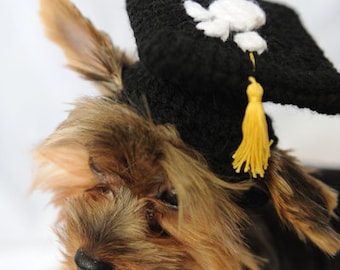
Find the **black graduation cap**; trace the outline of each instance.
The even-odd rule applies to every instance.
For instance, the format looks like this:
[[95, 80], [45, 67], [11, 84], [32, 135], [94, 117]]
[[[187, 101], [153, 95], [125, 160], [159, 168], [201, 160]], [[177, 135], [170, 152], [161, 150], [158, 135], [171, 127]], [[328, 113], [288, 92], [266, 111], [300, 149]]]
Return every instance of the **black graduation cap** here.
[[[221, 177], [242, 178], [263, 176], [270, 156], [270, 148], [278, 144], [269, 117], [264, 115], [261, 100], [284, 104], [290, 104], [327, 114], [336, 114], [340, 112], [340, 75], [333, 66], [325, 57], [322, 51], [303, 27], [296, 13], [288, 7], [282, 5], [263, 1], [231, 0], [126, 0], [126, 6], [136, 40], [140, 61], [123, 72], [123, 89], [121, 99], [143, 110], [146, 100], [153, 119], [156, 123], [171, 123], [175, 125], [183, 140], [203, 154], [212, 170]], [[247, 97], [246, 88], [256, 95]]]

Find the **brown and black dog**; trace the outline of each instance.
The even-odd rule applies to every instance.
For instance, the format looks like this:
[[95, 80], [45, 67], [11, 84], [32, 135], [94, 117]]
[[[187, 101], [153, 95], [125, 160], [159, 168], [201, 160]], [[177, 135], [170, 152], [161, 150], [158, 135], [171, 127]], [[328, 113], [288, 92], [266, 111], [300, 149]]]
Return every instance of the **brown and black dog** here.
[[150, 119], [116, 98], [123, 86], [121, 75], [122, 69], [133, 64], [134, 60], [113, 45], [106, 34], [98, 30], [67, 0], [41, 0], [41, 15], [49, 37], [64, 49], [70, 67], [99, 86], [102, 96], [84, 98], [77, 102], [67, 118], [36, 150], [37, 169], [33, 187], [53, 193], [53, 201], [60, 211], [55, 230], [63, 247], [62, 251], [65, 258], [62, 269], [97, 270], [176, 270], [239, 270], [243, 269], [260, 270], [340, 269], [340, 258], [335, 255], [340, 248], [340, 238], [336, 226], [337, 192], [312, 176], [287, 153], [276, 148], [272, 149], [268, 170], [265, 179], [270, 198], [268, 202], [259, 208], [248, 209], [238, 203], [243, 193], [258, 184], [252, 180], [232, 184], [222, 180], [212, 172], [202, 156], [182, 141], [173, 125], [157, 125]]

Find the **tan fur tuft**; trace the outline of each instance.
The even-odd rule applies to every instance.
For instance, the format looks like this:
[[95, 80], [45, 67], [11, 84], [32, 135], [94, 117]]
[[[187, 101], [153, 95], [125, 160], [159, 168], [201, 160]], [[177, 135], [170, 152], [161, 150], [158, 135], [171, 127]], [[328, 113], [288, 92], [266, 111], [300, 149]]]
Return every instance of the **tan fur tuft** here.
[[53, 203], [57, 205], [63, 204], [66, 198], [70, 197], [75, 194], [81, 193], [83, 190], [96, 184], [97, 181], [89, 169], [88, 165], [88, 154], [78, 145], [70, 143], [63, 145], [47, 145], [50, 143], [46, 142], [37, 149], [35, 157], [36, 165], [33, 177], [33, 183], [31, 189], [39, 189], [43, 191], [47, 191], [53, 193]]

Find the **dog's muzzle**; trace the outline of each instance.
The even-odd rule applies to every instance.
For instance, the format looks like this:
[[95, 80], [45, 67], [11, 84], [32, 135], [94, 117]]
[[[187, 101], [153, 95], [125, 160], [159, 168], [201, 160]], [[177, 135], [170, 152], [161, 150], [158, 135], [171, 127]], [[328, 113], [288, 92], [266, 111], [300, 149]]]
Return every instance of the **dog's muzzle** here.
[[81, 249], [79, 249], [76, 254], [74, 258], [75, 262], [77, 266], [78, 270], [113, 270], [115, 269], [114, 266], [108, 263], [95, 259], [94, 259], [89, 256]]

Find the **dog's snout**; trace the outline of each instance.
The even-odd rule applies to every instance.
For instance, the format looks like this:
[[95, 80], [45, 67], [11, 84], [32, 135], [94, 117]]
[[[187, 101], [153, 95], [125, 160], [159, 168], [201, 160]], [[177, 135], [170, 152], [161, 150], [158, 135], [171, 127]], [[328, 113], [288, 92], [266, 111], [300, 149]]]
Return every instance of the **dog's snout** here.
[[114, 270], [114, 269], [113, 265], [93, 258], [92, 257], [87, 255], [83, 250], [79, 249], [76, 254], [74, 258], [75, 262], [77, 266], [78, 270]]

